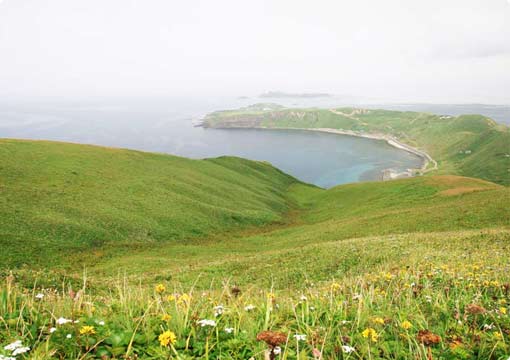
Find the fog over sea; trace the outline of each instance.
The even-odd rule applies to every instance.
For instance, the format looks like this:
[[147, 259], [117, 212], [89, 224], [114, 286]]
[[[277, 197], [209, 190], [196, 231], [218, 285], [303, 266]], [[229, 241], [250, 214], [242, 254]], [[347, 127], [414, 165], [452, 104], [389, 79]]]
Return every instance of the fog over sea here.
[[[207, 113], [217, 110], [237, 108], [259, 102], [273, 102], [292, 107], [318, 107], [347, 106], [334, 98], [296, 98], [274, 99], [246, 98], [216, 98], [176, 97], [152, 99], [94, 99], [27, 101], [0, 101], [0, 138], [43, 139], [118, 147], [165, 153], [197, 159], [229, 155], [270, 162], [275, 166], [301, 180], [326, 188], [345, 183], [380, 179], [382, 171], [389, 168], [399, 171], [420, 166], [422, 160], [414, 155], [392, 147], [381, 141], [332, 134], [292, 130], [208, 129], [193, 126]], [[391, 109], [406, 111], [423, 111], [447, 115], [456, 115], [464, 113], [481, 113], [500, 122], [510, 123], [510, 107], [486, 105], [433, 105], [429, 104], [379, 105], [357, 104], [358, 107]]]

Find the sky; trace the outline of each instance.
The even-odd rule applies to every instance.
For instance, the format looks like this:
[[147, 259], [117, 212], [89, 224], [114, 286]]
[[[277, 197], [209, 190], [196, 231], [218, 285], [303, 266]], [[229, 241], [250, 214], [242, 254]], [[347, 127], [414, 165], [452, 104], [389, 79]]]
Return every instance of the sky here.
[[0, 97], [61, 96], [205, 96], [211, 95], [250, 96], [272, 90], [297, 93], [322, 92], [388, 101], [510, 104], [510, 0], [186, 0], [0, 0]]

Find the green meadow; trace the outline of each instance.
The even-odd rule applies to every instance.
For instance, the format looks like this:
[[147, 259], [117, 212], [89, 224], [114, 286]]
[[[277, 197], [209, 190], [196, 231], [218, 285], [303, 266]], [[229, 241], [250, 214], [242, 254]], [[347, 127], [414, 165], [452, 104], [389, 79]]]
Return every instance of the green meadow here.
[[[439, 163], [439, 169], [418, 177], [393, 181], [347, 184], [327, 190], [305, 184], [266, 163], [231, 157], [193, 160], [162, 154], [47, 141], [0, 140], [0, 242], [2, 249], [0, 264], [0, 359], [252, 359], [506, 359], [510, 353], [510, 218], [507, 157], [508, 130], [480, 116], [443, 119], [425, 114], [374, 111], [352, 115], [354, 109], [337, 109], [348, 117], [325, 110], [307, 110], [302, 124], [286, 108], [279, 122], [268, 119], [267, 110], [250, 110], [262, 125], [282, 127], [327, 127], [388, 132], [430, 153]], [[212, 114], [220, 127], [227, 113]], [[243, 111], [230, 119], [235, 125]]]

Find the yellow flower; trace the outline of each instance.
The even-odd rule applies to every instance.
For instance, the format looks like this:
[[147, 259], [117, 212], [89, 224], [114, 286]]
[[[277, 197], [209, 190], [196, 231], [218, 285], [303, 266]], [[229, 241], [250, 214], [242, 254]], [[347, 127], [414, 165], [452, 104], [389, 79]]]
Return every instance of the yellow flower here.
[[335, 282], [336, 283], [332, 283], [330, 287], [331, 291], [334, 291], [335, 292], [340, 290], [341, 286], [340, 284]]
[[177, 301], [178, 304], [182, 304], [189, 305], [191, 298], [188, 294], [185, 293], [180, 296], [179, 297]]
[[79, 333], [82, 335], [92, 335], [96, 333], [94, 327], [92, 326], [84, 326], [80, 329]]
[[412, 325], [409, 321], [405, 320], [407, 321], [403, 321], [401, 324], [401, 327], [406, 330], [409, 330], [412, 326]]
[[157, 293], [162, 294], [166, 289], [164, 285], [162, 284], [158, 284], [157, 286], [156, 284], [155, 290]]
[[174, 295], [168, 295], [167, 297], [167, 301], [170, 302], [175, 301], [175, 299], [176, 299]]
[[503, 339], [503, 338], [502, 334], [498, 331], [497, 331], [493, 333], [495, 339], [498, 340], [498, 341]]
[[173, 345], [176, 341], [176, 334], [171, 331], [168, 330], [159, 335], [158, 339], [160, 343], [161, 346], [166, 346]]
[[168, 314], [164, 314], [163, 316], [162, 314], [161, 320], [167, 322], [171, 320], [172, 318], [172, 316]]
[[372, 319], [372, 322], [376, 324], [383, 325], [385, 324], [383, 323], [385, 323], [383, 318], [379, 317], [376, 317]]
[[377, 332], [372, 328], [367, 328], [362, 332], [362, 336], [369, 339], [373, 342], [377, 342], [379, 334], [378, 336]]
[[507, 308], [505, 307], [500, 307], [499, 310], [501, 314], [506, 315], [507, 313]]

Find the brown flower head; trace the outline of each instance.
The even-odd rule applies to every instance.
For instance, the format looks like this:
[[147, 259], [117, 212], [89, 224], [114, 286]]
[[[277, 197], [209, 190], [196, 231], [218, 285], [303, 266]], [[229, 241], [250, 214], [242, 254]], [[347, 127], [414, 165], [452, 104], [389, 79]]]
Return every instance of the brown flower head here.
[[237, 286], [233, 286], [231, 290], [231, 292], [234, 297], [238, 297], [241, 293], [241, 289]]
[[483, 314], [486, 312], [486, 309], [476, 304], [470, 304], [465, 307], [465, 312], [468, 314], [474, 315]]
[[433, 333], [428, 330], [421, 330], [418, 332], [417, 339], [418, 341], [426, 346], [431, 346], [437, 344], [441, 342], [441, 337]]
[[263, 331], [257, 335], [257, 340], [259, 341], [263, 341], [269, 346], [272, 348], [285, 343], [287, 342], [287, 335], [283, 333], [279, 332], [271, 331]]

